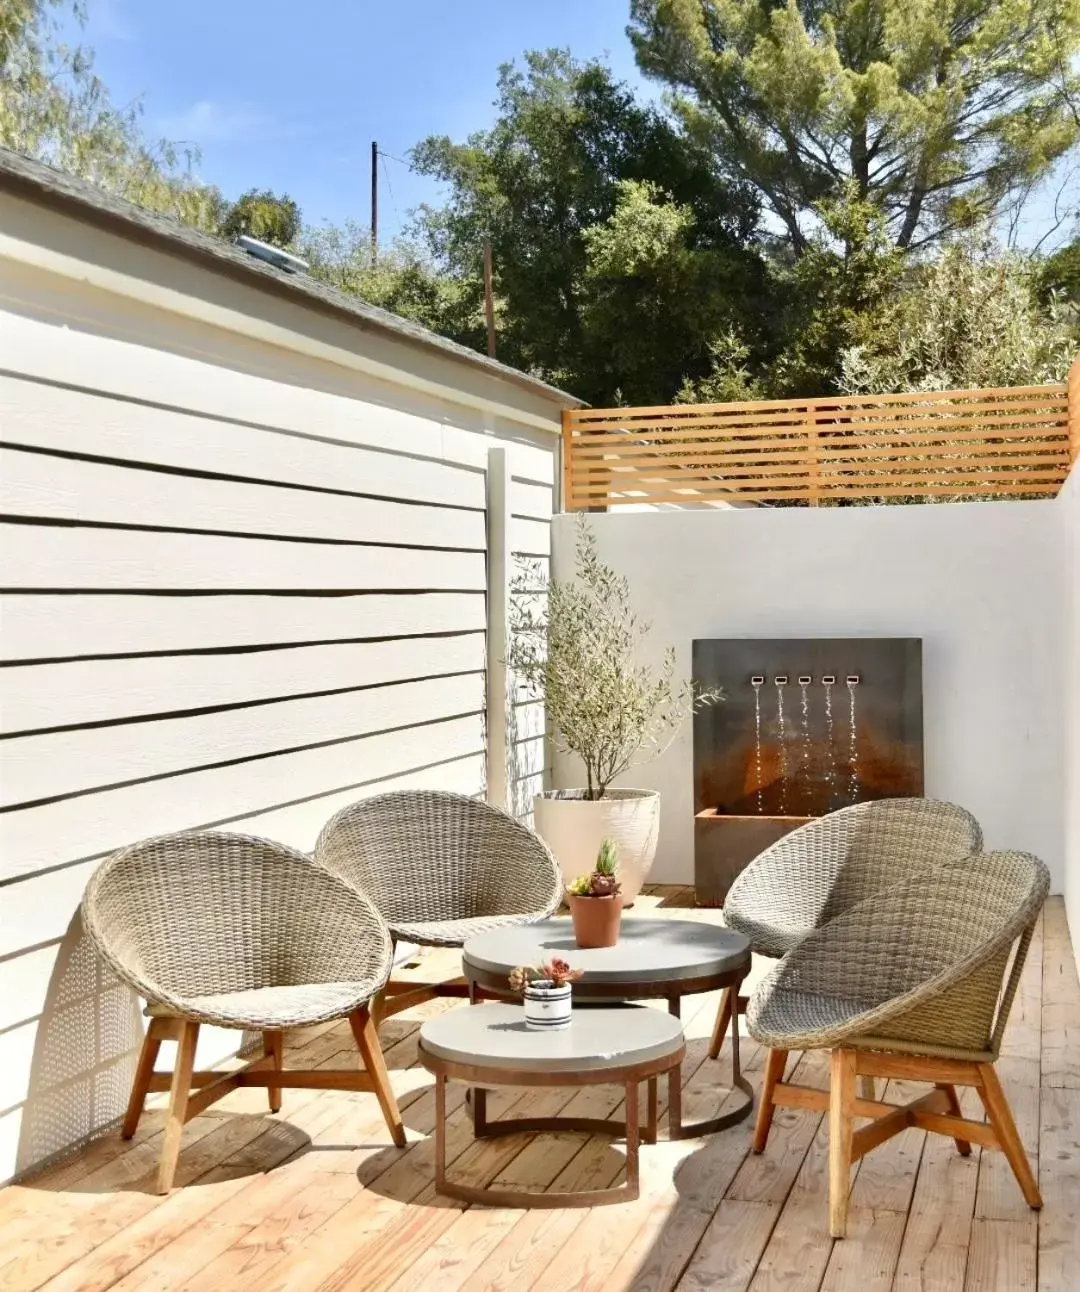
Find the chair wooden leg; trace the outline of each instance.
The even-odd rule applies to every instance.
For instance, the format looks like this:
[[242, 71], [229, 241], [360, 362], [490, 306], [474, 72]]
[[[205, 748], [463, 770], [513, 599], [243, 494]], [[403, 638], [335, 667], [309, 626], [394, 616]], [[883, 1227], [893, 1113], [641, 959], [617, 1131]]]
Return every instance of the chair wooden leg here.
[[753, 1152], [760, 1154], [765, 1149], [773, 1118], [775, 1107], [773, 1100], [773, 1093], [776, 1086], [783, 1079], [788, 1052], [784, 1050], [770, 1050], [767, 1061], [759, 1102], [752, 1145]]
[[[283, 1032], [279, 1030], [263, 1032], [263, 1047], [264, 1055], [272, 1059], [274, 1068], [280, 1072], [283, 1067]], [[275, 1113], [280, 1111], [282, 1100], [282, 1091], [281, 1086], [267, 1086], [270, 1112]]]
[[[963, 1114], [955, 1086], [951, 1084], [938, 1083], [938, 1088], [944, 1091], [949, 1101], [949, 1115], [962, 1118]], [[954, 1141], [958, 1151], [963, 1156], [970, 1156], [972, 1149], [970, 1142], [957, 1137]]]
[[859, 1079], [859, 1093], [861, 1098], [868, 1101], [875, 1102], [877, 1098], [875, 1079], [871, 1076], [862, 1075]]
[[845, 1237], [848, 1212], [856, 1082], [856, 1052], [838, 1047], [832, 1051], [829, 1114], [829, 1224], [832, 1237], [841, 1238]]
[[738, 990], [737, 985], [724, 989], [718, 1009], [708, 1053], [711, 1059], [717, 1059], [723, 1044], [724, 1038], [731, 1019], [731, 1013], [734, 1006], [735, 994]]
[[121, 1138], [130, 1139], [134, 1135], [144, 1107], [162, 1041], [160, 1034], [161, 1026], [158, 1018], [152, 1018], [143, 1040], [134, 1076], [128, 1104], [121, 1129]]
[[394, 1142], [398, 1147], [405, 1147], [406, 1135], [397, 1104], [389, 1079], [375, 1025], [367, 1008], [361, 1008], [350, 1015], [349, 1019], [355, 1040], [365, 1067], [372, 1079], [375, 1093]]
[[1013, 1170], [1028, 1205], [1035, 1209], [1042, 1208], [1042, 1198], [1006, 1098], [992, 1064], [980, 1064], [978, 1068], [982, 1084], [979, 1090], [989, 1120], [1008, 1161]]
[[167, 1195], [172, 1185], [180, 1149], [182, 1129], [185, 1124], [199, 1028], [197, 1023], [185, 1020], [181, 1025], [170, 1090], [170, 1099], [157, 1178], [157, 1193]]

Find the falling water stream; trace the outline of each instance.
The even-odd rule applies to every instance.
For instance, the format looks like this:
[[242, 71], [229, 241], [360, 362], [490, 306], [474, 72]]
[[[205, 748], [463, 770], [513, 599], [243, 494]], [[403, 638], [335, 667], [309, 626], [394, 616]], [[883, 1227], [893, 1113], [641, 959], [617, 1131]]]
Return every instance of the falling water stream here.
[[801, 696], [802, 751], [801, 756], [802, 775], [804, 792], [808, 799], [812, 798], [812, 792], [810, 776], [811, 746], [809, 722], [809, 712], [808, 687], [811, 679], [800, 676], [799, 681]]
[[848, 793], [849, 803], [857, 802], [859, 791], [859, 771], [856, 714], [856, 688], [858, 681], [854, 678], [848, 678], [847, 685], [849, 696], [849, 774]]
[[779, 813], [783, 816], [788, 815], [788, 788], [789, 770], [786, 723], [784, 711], [784, 689], [787, 683], [777, 678], [775, 682], [777, 697], [777, 720], [779, 736], [779, 766], [780, 778]]
[[826, 769], [825, 773], [828, 792], [828, 802], [831, 811], [836, 787], [836, 761], [834, 741], [834, 721], [832, 703], [832, 689], [834, 682], [826, 679], [823, 683], [825, 690], [826, 748]]

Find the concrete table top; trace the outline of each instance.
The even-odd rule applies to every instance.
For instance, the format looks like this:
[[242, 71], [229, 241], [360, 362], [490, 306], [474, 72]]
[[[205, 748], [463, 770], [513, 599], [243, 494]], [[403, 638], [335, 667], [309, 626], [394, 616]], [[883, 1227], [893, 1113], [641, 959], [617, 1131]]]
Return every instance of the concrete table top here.
[[531, 965], [558, 955], [585, 973], [579, 985], [600, 984], [672, 983], [710, 977], [748, 967], [751, 947], [746, 936], [729, 929], [698, 921], [658, 919], [623, 919], [619, 942], [612, 948], [584, 949], [577, 947], [570, 918], [564, 916], [530, 925], [495, 928], [468, 939], [463, 949], [463, 967], [467, 977], [471, 968], [492, 975], [506, 975], [517, 965]]
[[455, 1010], [424, 1022], [420, 1031], [421, 1059], [425, 1053], [438, 1060], [473, 1067], [557, 1074], [623, 1068], [679, 1054], [684, 1042], [680, 1020], [657, 1008], [622, 1005], [574, 1010], [569, 1028], [557, 1030], [533, 1030], [526, 1028], [523, 1006], [494, 1003]]

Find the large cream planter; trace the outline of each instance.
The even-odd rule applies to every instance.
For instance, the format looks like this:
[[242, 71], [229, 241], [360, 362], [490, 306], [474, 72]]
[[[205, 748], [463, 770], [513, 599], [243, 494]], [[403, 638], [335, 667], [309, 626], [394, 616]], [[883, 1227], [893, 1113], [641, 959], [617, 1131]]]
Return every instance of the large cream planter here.
[[612, 839], [618, 850], [619, 875], [624, 904], [633, 902], [644, 884], [654, 860], [658, 839], [660, 796], [656, 791], [640, 789], [610, 789], [603, 799], [591, 801], [584, 798], [581, 790], [553, 791], [535, 796], [534, 805], [534, 826], [558, 860], [565, 883], [592, 870], [603, 839]]

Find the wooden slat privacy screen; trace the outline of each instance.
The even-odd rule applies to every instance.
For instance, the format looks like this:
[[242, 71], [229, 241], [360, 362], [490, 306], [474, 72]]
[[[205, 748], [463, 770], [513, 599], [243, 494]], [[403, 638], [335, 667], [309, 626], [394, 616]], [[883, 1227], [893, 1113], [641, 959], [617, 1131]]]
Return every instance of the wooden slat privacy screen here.
[[568, 511], [632, 504], [703, 504], [734, 501], [826, 505], [842, 500], [933, 499], [1055, 495], [1080, 451], [1080, 359], [1066, 383], [1026, 387], [782, 401], [571, 411], [564, 414], [564, 494]]

